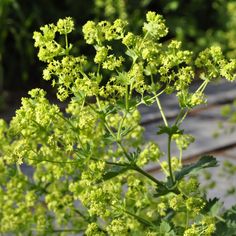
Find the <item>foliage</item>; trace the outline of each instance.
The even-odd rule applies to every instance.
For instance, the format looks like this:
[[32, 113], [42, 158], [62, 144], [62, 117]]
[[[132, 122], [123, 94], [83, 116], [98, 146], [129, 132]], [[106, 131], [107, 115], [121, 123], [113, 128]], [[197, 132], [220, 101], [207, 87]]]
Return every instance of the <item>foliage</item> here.
[[[212, 47], [204, 51], [194, 60], [192, 52], [181, 48], [181, 42], [174, 40], [165, 43], [161, 42], [168, 32], [163, 16], [148, 11], [140, 35], [127, 30], [127, 21], [117, 18], [114, 22], [106, 21], [97, 22], [89, 21], [82, 28], [86, 43], [94, 49], [93, 60], [83, 55], [76, 55], [68, 35], [74, 30], [74, 23], [70, 17], [60, 20], [55, 24], [44, 25], [39, 32], [34, 33], [35, 46], [39, 49], [38, 58], [46, 64], [42, 77], [57, 88], [57, 96], [59, 100], [68, 103], [64, 111], [58, 105], [50, 103], [44, 90], [38, 88], [30, 91], [28, 98], [22, 98], [22, 105], [8, 126], [2, 119], [0, 123], [1, 146], [0, 173], [0, 233], [38, 235], [50, 235], [54, 233], [59, 235], [82, 232], [88, 235], [212, 235], [219, 222], [220, 214], [216, 200], [207, 200], [203, 192], [199, 191], [199, 184], [195, 175], [198, 170], [218, 165], [215, 158], [210, 156], [204, 156], [196, 163], [184, 166], [182, 162], [182, 152], [194, 141], [191, 135], [185, 133], [181, 126], [188, 112], [198, 105], [206, 103], [204, 88], [217, 77], [225, 76], [230, 82], [235, 79], [235, 60], [226, 60], [219, 47]], [[145, 141], [143, 137], [144, 128], [140, 123], [141, 118], [138, 108], [141, 104], [150, 105], [156, 103], [163, 120], [163, 126], [157, 127], [157, 134], [167, 138], [168, 147], [165, 154], [153, 140]], [[177, 95], [180, 107], [179, 114], [172, 125], [167, 121], [160, 99], [162, 93]], [[161, 181], [146, 171], [144, 166], [151, 161], [159, 163], [166, 178]], [[198, 69], [202, 83], [196, 91], [188, 91], [195, 76], [195, 66]], [[174, 141], [180, 151], [179, 159], [171, 155], [171, 145]]]

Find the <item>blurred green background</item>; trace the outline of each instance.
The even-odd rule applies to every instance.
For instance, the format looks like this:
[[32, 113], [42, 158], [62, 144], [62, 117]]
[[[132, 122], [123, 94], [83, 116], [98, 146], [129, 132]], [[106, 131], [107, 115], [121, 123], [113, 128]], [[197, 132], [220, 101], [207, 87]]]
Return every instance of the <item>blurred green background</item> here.
[[145, 0], [141, 1], [133, 0], [89, 0], [85, 1], [81, 0], [66, 0], [62, 1], [52, 0], [0, 0], [0, 84], [1, 98], [3, 95], [3, 91], [27, 90], [33, 87], [45, 85], [41, 78], [43, 64], [38, 61], [37, 56], [37, 51], [34, 47], [32, 37], [33, 31], [38, 30], [40, 26], [53, 22], [55, 23], [60, 18], [67, 16], [72, 16], [76, 23], [76, 31], [72, 39], [73, 42], [78, 43], [81, 54], [84, 49], [84, 44], [82, 39], [81, 26], [88, 20], [113, 20], [119, 17], [130, 22], [129, 27], [134, 31], [138, 31], [147, 11], [152, 10], [164, 15], [168, 27], [170, 32], [167, 40], [171, 38], [176, 38], [183, 41], [183, 47], [193, 50], [197, 53], [201, 49], [214, 44], [220, 45], [228, 57], [235, 57], [236, 53], [236, 1], [214, 0], [191, 0], [187, 1], [181, 0]]

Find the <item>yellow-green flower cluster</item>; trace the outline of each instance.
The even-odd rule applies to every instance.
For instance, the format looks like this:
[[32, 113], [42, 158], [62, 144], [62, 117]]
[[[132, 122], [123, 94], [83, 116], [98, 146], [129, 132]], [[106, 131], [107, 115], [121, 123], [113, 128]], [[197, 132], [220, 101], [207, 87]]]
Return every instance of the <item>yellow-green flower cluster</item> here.
[[74, 29], [74, 22], [71, 17], [68, 17], [64, 19], [59, 19], [57, 23], [57, 29], [60, 34], [67, 34], [71, 33]]
[[101, 45], [104, 41], [118, 40], [123, 38], [124, 36], [124, 31], [125, 27], [127, 24], [127, 22], [120, 19], [116, 19], [113, 24], [107, 21], [102, 21], [97, 24], [93, 21], [89, 21], [83, 26], [83, 30], [85, 41], [89, 44]]
[[214, 78], [223, 77], [230, 81], [231, 81], [235, 80], [236, 62], [235, 58], [230, 60], [226, 59], [222, 52], [220, 47], [214, 46], [211, 47], [201, 52], [200, 52], [199, 56], [196, 60], [195, 62], [196, 66], [202, 70], [200, 76], [201, 78], [205, 80], [209, 80], [210, 78]]
[[67, 46], [69, 45], [61, 46], [55, 39], [57, 31], [59, 34], [63, 34], [65, 35], [71, 32], [74, 28], [74, 23], [71, 17], [68, 17], [64, 19], [60, 19], [57, 23], [57, 25], [52, 24], [46, 25], [40, 28], [42, 32], [34, 32], [33, 39], [35, 40], [35, 44], [34, 45], [39, 48], [39, 51], [38, 56], [41, 61], [48, 62], [55, 58], [55, 57], [62, 56], [66, 54], [68, 49]]
[[[127, 22], [118, 18], [115, 22], [102, 21], [97, 23], [90, 21], [83, 26], [84, 40], [94, 48], [94, 54], [87, 57], [70, 54], [72, 46], [69, 42], [69, 35], [74, 29], [74, 23], [70, 17], [58, 20], [57, 24], [50, 24], [40, 28], [41, 32], [34, 32], [35, 46], [39, 48], [39, 59], [47, 63], [43, 73], [43, 79], [50, 80], [57, 89], [57, 99], [65, 102], [62, 109], [57, 105], [50, 103], [44, 90], [35, 88], [29, 92], [29, 97], [22, 99], [22, 104], [9, 124], [0, 119], [0, 233], [7, 234], [42, 235], [51, 235], [55, 233], [84, 233], [88, 235], [129, 235], [133, 236], [152, 235], [212, 235], [215, 230], [216, 216], [206, 209], [211, 207], [199, 189], [197, 178], [191, 176], [185, 178], [185, 174], [192, 169], [183, 169], [181, 160], [171, 154], [171, 142], [175, 141], [179, 150], [185, 150], [193, 140], [192, 136], [182, 133], [180, 126], [188, 111], [196, 106], [205, 102], [204, 89], [211, 79], [218, 76], [226, 76], [230, 81], [234, 79], [235, 62], [226, 60], [218, 48], [213, 47], [201, 53], [195, 62], [204, 81], [195, 92], [190, 92], [189, 87], [195, 77], [194, 62], [190, 51], [181, 49], [181, 43], [175, 40], [167, 42], [159, 41], [168, 33], [163, 17], [153, 12], [148, 12], [141, 33], [137, 35], [126, 30]], [[141, 116], [138, 109], [141, 104], [148, 105], [157, 104], [165, 125], [158, 134], [163, 133], [168, 134], [168, 146], [167, 155], [161, 151], [158, 144], [153, 141], [145, 142], [143, 134], [144, 128], [141, 122]], [[169, 125], [161, 105], [160, 96], [164, 93], [177, 93], [181, 110], [173, 128]], [[160, 180], [146, 171], [144, 166], [151, 161], [159, 163], [165, 175], [164, 179]], [[57, 40], [62, 36], [64, 40]]]
[[144, 33], [146, 33], [154, 38], [158, 39], [165, 36], [168, 32], [168, 30], [165, 24], [164, 20], [162, 16], [150, 11], [146, 14], [146, 18], [147, 22], [145, 23], [144, 24], [143, 29]]
[[176, 146], [177, 144], [178, 149], [183, 150], [187, 149], [190, 144], [194, 142], [194, 140], [195, 140], [193, 136], [188, 134], [177, 134], [173, 135], [173, 140], [177, 141], [176, 142]]

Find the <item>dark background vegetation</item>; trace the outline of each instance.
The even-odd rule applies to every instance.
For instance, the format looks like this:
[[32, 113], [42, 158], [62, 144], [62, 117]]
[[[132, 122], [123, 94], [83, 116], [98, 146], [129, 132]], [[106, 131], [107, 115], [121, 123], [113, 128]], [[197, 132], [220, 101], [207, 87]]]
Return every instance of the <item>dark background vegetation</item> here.
[[45, 87], [47, 83], [41, 79], [43, 64], [37, 58], [37, 51], [34, 47], [32, 38], [33, 32], [39, 30], [40, 26], [53, 22], [56, 23], [58, 19], [67, 16], [72, 16], [76, 23], [76, 33], [72, 36], [71, 41], [79, 46], [79, 53], [83, 53], [85, 47], [83, 41], [81, 30], [83, 24], [88, 20], [113, 20], [117, 18], [127, 19], [130, 23], [129, 28], [137, 32], [140, 28], [141, 24], [148, 10], [152, 10], [164, 15], [168, 27], [170, 31], [168, 38], [176, 38], [183, 41], [183, 46], [196, 52], [205, 47], [216, 43], [222, 46], [226, 54], [233, 56], [236, 54], [234, 51], [236, 47], [233, 42], [236, 40], [236, 29], [236, 5], [235, 1], [215, 0], [191, 0], [187, 1], [181, 0], [145, 0], [141, 1], [133, 0], [92, 0], [82, 1], [66, 0], [62, 1], [54, 0], [0, 0], [0, 88], [2, 100], [4, 97], [4, 91], [10, 91], [27, 90], [33, 87]]

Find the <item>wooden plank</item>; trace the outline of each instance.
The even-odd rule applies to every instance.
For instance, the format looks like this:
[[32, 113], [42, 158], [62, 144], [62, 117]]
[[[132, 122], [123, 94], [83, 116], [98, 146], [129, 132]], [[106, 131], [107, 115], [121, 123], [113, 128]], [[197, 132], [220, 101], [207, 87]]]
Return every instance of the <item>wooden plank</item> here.
[[[195, 138], [195, 142], [191, 144], [187, 150], [183, 152], [183, 158], [186, 159], [193, 156], [197, 156], [206, 153], [210, 153], [217, 149], [222, 148], [226, 146], [232, 145], [236, 143], [236, 132], [230, 134], [222, 133], [218, 138], [214, 138], [213, 135], [216, 130], [220, 131], [218, 125], [221, 118], [215, 115], [219, 113], [222, 106], [217, 106], [210, 109], [199, 112], [196, 116], [187, 117], [183, 124], [182, 128], [183, 128], [185, 133], [193, 135]], [[167, 139], [166, 135], [157, 135], [156, 133], [158, 129], [158, 125], [162, 124], [162, 122], [159, 121], [146, 124], [145, 129], [145, 140], [152, 140], [158, 143], [162, 151], [166, 152], [167, 148]], [[175, 157], [179, 155], [177, 148], [172, 145], [172, 153]], [[149, 164], [147, 167], [150, 171], [158, 166], [155, 164]], [[224, 120], [223, 123], [225, 127], [229, 127], [229, 123], [228, 125]], [[173, 121], [173, 119], [170, 119], [169, 122]]]
[[[230, 83], [231, 82], [222, 81], [217, 83], [211, 84], [206, 88], [205, 92], [207, 96], [207, 105], [203, 105], [198, 107], [194, 109], [195, 113], [198, 110], [207, 109], [208, 106], [211, 106], [217, 104], [222, 104], [233, 101], [236, 97], [236, 82]], [[166, 115], [166, 117], [171, 118], [176, 117], [179, 111], [178, 101], [174, 93], [170, 95], [166, 95], [160, 96], [160, 100]], [[142, 124], [144, 124], [155, 121], [161, 119], [161, 115], [158, 109], [156, 104], [153, 105], [148, 107], [144, 106], [140, 106], [140, 111], [142, 114]], [[195, 91], [197, 87], [197, 84], [194, 84], [190, 90]]]

